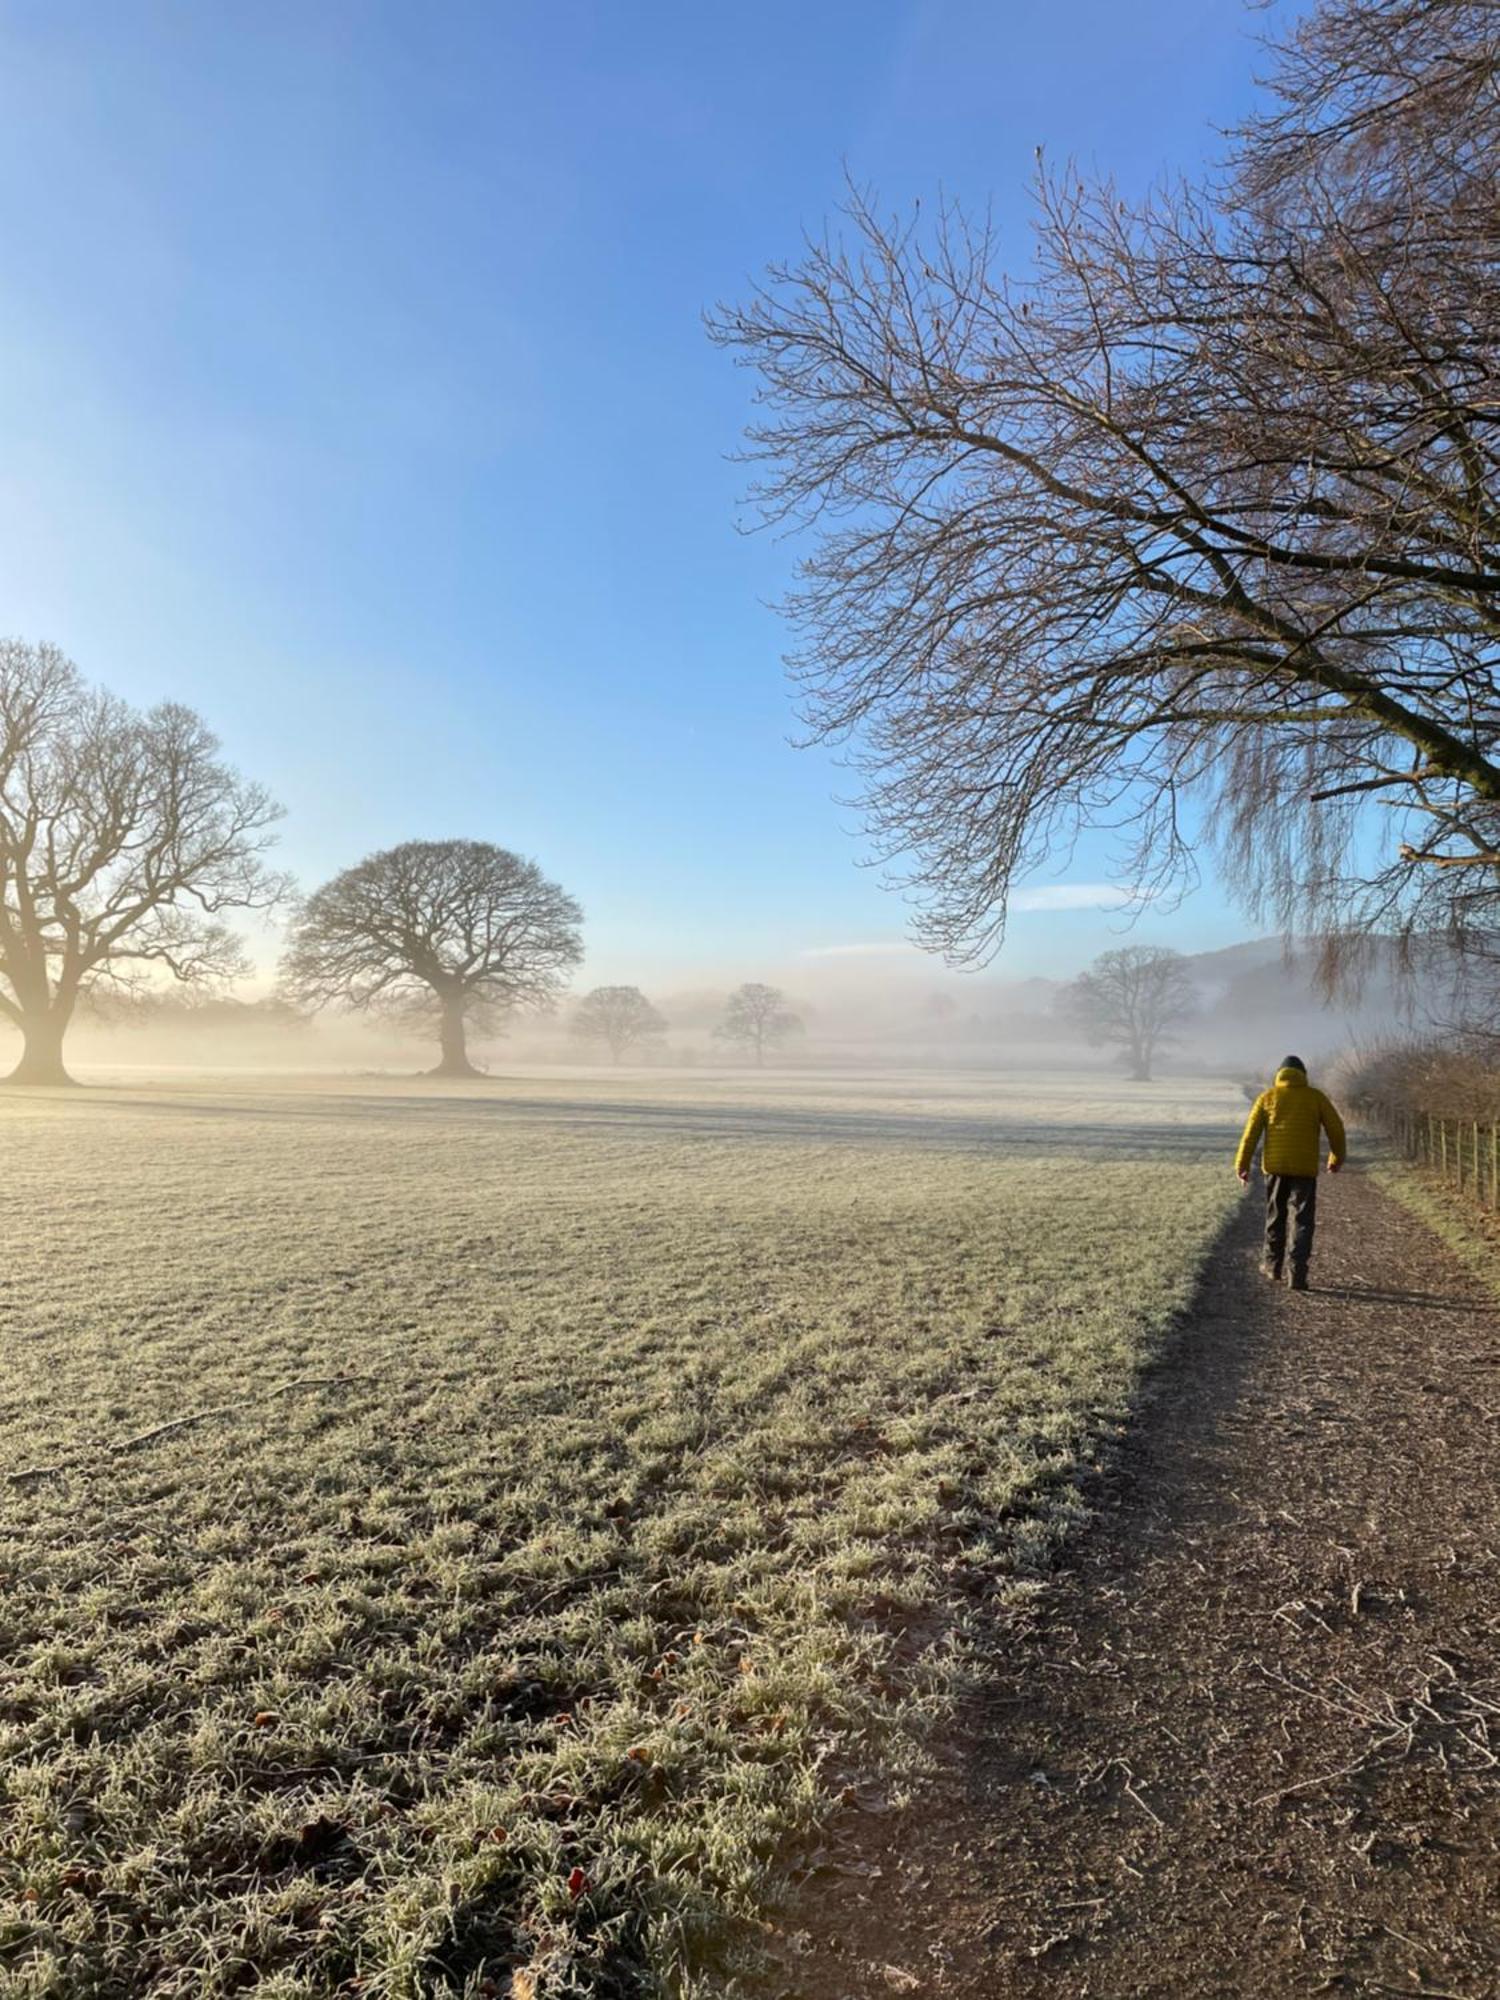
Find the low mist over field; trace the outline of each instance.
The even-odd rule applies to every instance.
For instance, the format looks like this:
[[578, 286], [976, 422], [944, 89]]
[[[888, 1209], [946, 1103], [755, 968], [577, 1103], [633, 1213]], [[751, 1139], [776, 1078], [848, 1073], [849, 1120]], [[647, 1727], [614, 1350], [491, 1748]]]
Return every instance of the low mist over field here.
[[[912, 1065], [977, 1070], [1033, 1067], [1112, 1070], [1117, 1060], [1108, 1048], [1093, 1047], [1064, 1013], [1065, 978], [954, 974], [899, 948], [773, 966], [770, 973], [801, 1025], [774, 1053], [777, 1067]], [[1313, 950], [1269, 939], [1185, 957], [1194, 1001], [1160, 1060], [1166, 1074], [1272, 1068], [1286, 1044], [1319, 1054], [1429, 1027], [1454, 1005], [1452, 963], [1436, 952], [1425, 976], [1401, 976], [1378, 960], [1359, 991], [1330, 1000], [1320, 988]], [[166, 992], [130, 1003], [106, 1002], [81, 1014], [69, 1045], [81, 1069], [407, 1073], [430, 1065], [430, 1036], [424, 1023], [304, 1011], [274, 996], [193, 998]], [[739, 1060], [715, 1035], [736, 980], [727, 972], [691, 986], [646, 985], [642, 988], [665, 1022], [665, 1032], [626, 1056], [631, 1065], [722, 1068]], [[492, 1073], [537, 1066], [599, 1066], [609, 1053], [571, 1031], [579, 996], [573, 995], [549, 1015], [514, 1018], [503, 1035], [475, 1037], [474, 1050]], [[0, 1028], [0, 1067], [14, 1043]]]

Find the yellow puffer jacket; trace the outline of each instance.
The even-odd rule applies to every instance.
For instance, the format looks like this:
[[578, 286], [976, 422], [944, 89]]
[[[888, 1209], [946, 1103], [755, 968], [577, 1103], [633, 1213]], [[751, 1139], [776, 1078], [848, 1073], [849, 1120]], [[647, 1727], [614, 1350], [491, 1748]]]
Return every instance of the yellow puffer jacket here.
[[1293, 1066], [1279, 1069], [1273, 1087], [1259, 1095], [1247, 1120], [1236, 1157], [1236, 1172], [1248, 1172], [1263, 1133], [1262, 1169], [1268, 1175], [1316, 1176], [1319, 1170], [1320, 1128], [1329, 1134], [1329, 1166], [1341, 1164], [1346, 1152], [1346, 1133], [1339, 1113], [1325, 1094], [1311, 1086], [1304, 1071]]

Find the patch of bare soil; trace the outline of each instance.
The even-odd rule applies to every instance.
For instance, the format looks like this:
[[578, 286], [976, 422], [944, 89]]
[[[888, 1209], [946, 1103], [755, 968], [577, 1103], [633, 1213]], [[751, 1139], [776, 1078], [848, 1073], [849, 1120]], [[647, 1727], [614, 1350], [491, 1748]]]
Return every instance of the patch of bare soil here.
[[1361, 1175], [1322, 1184], [1313, 1289], [1301, 1295], [1271, 1287], [1257, 1272], [1259, 1202], [1252, 1199], [1219, 1248], [1196, 1311], [1095, 1491], [1099, 1513], [1033, 1611], [997, 1621], [993, 1684], [960, 1721], [939, 1784], [899, 1821], [849, 1813], [780, 1940], [780, 1993], [796, 2000], [856, 2000], [905, 1990], [948, 2000], [1394, 1994], [1485, 2000], [1500, 1988], [1500, 1317], [1479, 1284], [1423, 1225]]

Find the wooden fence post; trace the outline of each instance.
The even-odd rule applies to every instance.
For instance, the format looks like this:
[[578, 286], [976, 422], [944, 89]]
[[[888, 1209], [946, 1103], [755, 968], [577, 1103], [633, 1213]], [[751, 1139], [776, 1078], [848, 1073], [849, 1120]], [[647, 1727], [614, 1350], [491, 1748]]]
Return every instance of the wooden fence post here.
[[1446, 1183], [1448, 1177], [1448, 1156], [1446, 1119], [1439, 1119], [1440, 1163], [1442, 1176]]

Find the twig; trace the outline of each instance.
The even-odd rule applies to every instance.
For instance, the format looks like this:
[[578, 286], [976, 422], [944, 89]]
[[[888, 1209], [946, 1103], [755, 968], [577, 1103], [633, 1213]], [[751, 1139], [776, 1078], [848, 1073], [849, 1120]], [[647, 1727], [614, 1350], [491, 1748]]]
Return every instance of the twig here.
[[1135, 1787], [1133, 1769], [1122, 1759], [1114, 1757], [1107, 1760], [1093, 1775], [1096, 1782], [1106, 1778], [1111, 1770], [1118, 1770], [1122, 1775], [1123, 1782], [1122, 1789], [1145, 1814], [1157, 1825], [1165, 1830], [1165, 1822]]
[[[287, 1381], [261, 1395], [187, 1414], [121, 1440], [92, 1442], [85, 1448], [88, 1452], [106, 1456], [120, 1456], [197, 1424], [269, 1402], [300, 1388], [331, 1387], [376, 1379], [372, 1374], [345, 1374], [334, 1376], [300, 1376]], [[82, 1458], [54, 1465], [32, 1467], [6, 1475], [8, 1484], [17, 1485], [33, 1480], [62, 1475], [82, 1462]]]
[[1136, 1789], [1132, 1779], [1127, 1777], [1124, 1787], [1125, 1792], [1158, 1827], [1165, 1828], [1165, 1822], [1147, 1802]]
[[1279, 1788], [1247, 1801], [1252, 1807], [1270, 1803], [1278, 1803], [1290, 1796], [1335, 1782], [1339, 1779], [1359, 1774], [1373, 1758], [1402, 1732], [1396, 1731], [1373, 1744], [1359, 1757], [1350, 1763], [1315, 1777]]
[[1333, 1684], [1351, 1697], [1347, 1702], [1335, 1701], [1318, 1690], [1266, 1666], [1263, 1661], [1254, 1661], [1255, 1669], [1266, 1679], [1285, 1687], [1305, 1699], [1311, 1699], [1332, 1711], [1365, 1727], [1379, 1727], [1386, 1719], [1368, 1703], [1335, 1678]]
[[113, 1444], [95, 1447], [114, 1455], [120, 1455], [184, 1428], [277, 1398], [299, 1388], [340, 1386], [350, 1383], [374, 1379], [370, 1374], [348, 1374], [336, 1376], [294, 1378], [269, 1391], [263, 1396], [242, 1399], [236, 1402], [199, 1411], [162, 1424]]
[[1469, 1996], [1462, 1995], [1450, 1989], [1438, 1989], [1426, 1985], [1408, 1986], [1398, 1986], [1381, 1983], [1372, 1990], [1392, 1996], [1410, 1996], [1410, 2000], [1469, 2000]]

